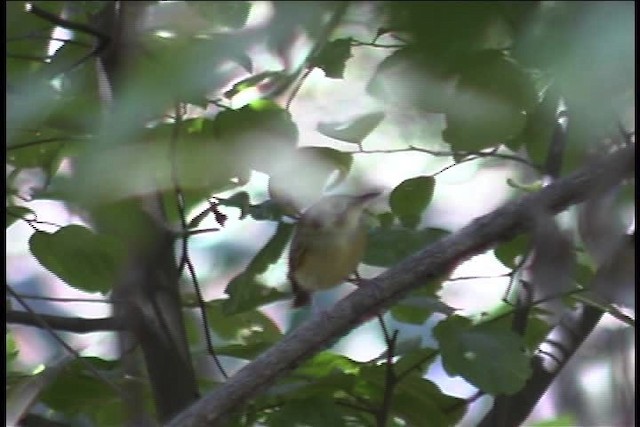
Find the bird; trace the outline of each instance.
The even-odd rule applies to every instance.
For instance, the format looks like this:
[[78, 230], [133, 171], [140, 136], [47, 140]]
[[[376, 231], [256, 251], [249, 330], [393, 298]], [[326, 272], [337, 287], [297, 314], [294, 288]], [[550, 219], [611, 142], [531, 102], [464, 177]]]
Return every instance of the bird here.
[[366, 243], [366, 232], [363, 222], [363, 212], [368, 202], [380, 195], [380, 192], [370, 192], [359, 196], [345, 195], [329, 195], [322, 198], [306, 210], [299, 219], [295, 227], [289, 251], [288, 279], [291, 283], [294, 296], [293, 308], [309, 305], [312, 291], [329, 289], [338, 285], [347, 279], [350, 274], [355, 272], [364, 255]]

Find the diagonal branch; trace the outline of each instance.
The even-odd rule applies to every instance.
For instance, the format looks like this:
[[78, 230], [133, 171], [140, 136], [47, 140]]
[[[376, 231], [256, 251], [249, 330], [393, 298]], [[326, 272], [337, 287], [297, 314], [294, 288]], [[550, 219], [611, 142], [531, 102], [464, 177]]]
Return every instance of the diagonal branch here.
[[529, 212], [542, 208], [554, 213], [560, 212], [586, 199], [595, 189], [612, 187], [633, 173], [635, 165], [635, 146], [630, 146], [606, 156], [559, 180], [535, 193], [531, 193], [473, 221], [469, 225], [410, 256], [374, 279], [363, 281], [362, 286], [345, 298], [336, 303], [330, 311], [318, 314], [292, 332], [234, 375], [228, 382], [209, 393], [180, 414], [170, 422], [169, 426], [190, 426], [221, 425], [227, 416], [288, 371], [358, 325], [364, 314], [381, 311], [391, 306], [412, 290], [447, 274], [459, 263], [472, 256], [479, 254], [498, 243], [530, 229], [534, 223]]

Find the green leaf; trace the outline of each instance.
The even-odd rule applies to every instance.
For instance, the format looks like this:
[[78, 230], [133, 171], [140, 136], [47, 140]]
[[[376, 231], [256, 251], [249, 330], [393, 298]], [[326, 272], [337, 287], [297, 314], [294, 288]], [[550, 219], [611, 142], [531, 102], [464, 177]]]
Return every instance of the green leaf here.
[[495, 257], [504, 265], [509, 268], [515, 268], [522, 259], [526, 252], [530, 247], [530, 236], [522, 234], [506, 242], [502, 243], [495, 247], [494, 252]]
[[395, 363], [394, 368], [397, 374], [401, 375], [405, 374], [411, 370], [413, 370], [422, 375], [426, 372], [431, 364], [436, 358], [439, 352], [435, 349], [422, 346], [422, 336], [417, 336], [413, 344], [414, 348], [409, 352], [408, 348], [412, 347], [411, 343], [403, 344], [401, 340], [397, 346], [396, 353], [402, 357]]
[[414, 228], [418, 226], [423, 212], [430, 202], [433, 196], [435, 184], [435, 179], [431, 176], [422, 176], [411, 178], [404, 181], [394, 188], [390, 195], [389, 203], [394, 214], [399, 218], [402, 225], [408, 228]]
[[58, 132], [45, 130], [43, 132], [33, 133], [24, 132], [7, 147], [7, 163], [18, 168], [41, 168], [47, 173], [55, 172], [60, 161], [60, 153], [65, 144], [69, 140]]
[[97, 234], [82, 226], [76, 225], [68, 225], [51, 234], [43, 231], [36, 231], [29, 240], [30, 250], [39, 262], [43, 266], [73, 287], [90, 292], [101, 292], [105, 293], [110, 290], [119, 273], [119, 269], [124, 253], [124, 249], [118, 240], [105, 235]]
[[429, 426], [440, 427], [455, 426], [464, 414], [465, 409], [464, 400], [446, 395], [431, 381], [422, 377], [420, 371], [416, 370], [401, 381], [395, 390], [392, 405], [392, 413], [402, 418], [408, 426], [424, 425], [425, 415], [428, 414], [429, 420]]
[[257, 280], [257, 276], [263, 273], [272, 264], [278, 261], [288, 243], [293, 229], [293, 224], [279, 223], [276, 231], [269, 241], [256, 255], [245, 270], [233, 279], [226, 288], [225, 293], [230, 297], [223, 302], [223, 310], [226, 315], [231, 315], [243, 312], [280, 299], [290, 294], [280, 292], [275, 289], [264, 286]]
[[237, 110], [226, 110], [219, 113], [213, 123], [213, 136], [219, 144], [235, 147], [227, 161], [234, 162], [242, 161], [243, 166], [252, 168], [270, 175], [280, 167], [282, 157], [287, 156], [295, 149], [298, 137], [298, 130], [291, 118], [290, 113], [271, 101], [263, 101], [258, 104], [245, 106]]
[[334, 40], [325, 45], [312, 61], [311, 66], [320, 68], [324, 71], [327, 78], [342, 79], [346, 65], [346, 61], [351, 57], [351, 40], [347, 38], [340, 39]]
[[289, 427], [295, 425], [303, 425], [309, 427], [319, 427], [334, 426], [338, 427], [347, 425], [342, 416], [343, 408], [339, 406], [330, 398], [315, 396], [317, 397], [306, 399], [290, 399], [272, 415], [268, 419], [268, 425], [275, 427]]
[[6, 398], [5, 409], [6, 425], [19, 425], [19, 421], [27, 414], [32, 406], [38, 403], [43, 390], [51, 384], [60, 374], [64, 367], [71, 363], [72, 357], [66, 355], [54, 360], [48, 362], [48, 366], [39, 365], [37, 372], [26, 374], [22, 373], [8, 372], [6, 387]]
[[272, 344], [281, 338], [282, 335], [277, 325], [268, 317], [259, 311], [255, 310], [229, 315], [224, 312], [224, 300], [217, 300], [206, 303], [209, 323], [209, 327], [223, 340], [245, 345], [258, 344]]
[[297, 368], [296, 373], [303, 376], [311, 376], [319, 378], [325, 377], [337, 372], [357, 375], [361, 364], [352, 360], [345, 356], [328, 351], [322, 351], [306, 361], [299, 367]]
[[385, 58], [378, 67], [366, 88], [367, 93], [383, 102], [418, 108], [420, 111], [432, 113], [443, 113], [447, 111], [451, 96], [451, 87], [454, 81], [455, 75], [448, 63], [432, 57], [420, 47], [413, 46], [400, 49]]
[[22, 206], [13, 205], [6, 207], [6, 226], [7, 228], [18, 220], [24, 218], [28, 215], [32, 218], [36, 218], [34, 212], [29, 208]]
[[531, 424], [531, 427], [561, 427], [574, 426], [578, 425], [578, 421], [577, 421], [575, 416], [571, 414], [564, 414], [554, 418], [536, 422]]
[[497, 146], [520, 134], [524, 128], [526, 121], [526, 114], [536, 103], [537, 95], [529, 77], [516, 63], [508, 58], [500, 51], [486, 50], [471, 56], [460, 65], [461, 72], [452, 101], [447, 111], [447, 128], [443, 133], [443, 139], [456, 151], [476, 151]]
[[377, 127], [384, 118], [385, 114], [380, 112], [366, 114], [347, 121], [339, 122], [320, 122], [317, 127], [318, 132], [331, 138], [346, 142], [357, 144], [361, 144], [364, 139]]
[[524, 344], [522, 338], [509, 329], [507, 325], [482, 324], [474, 326], [469, 319], [458, 316], [452, 316], [437, 325], [433, 330], [434, 336], [440, 344], [443, 366], [449, 375], [459, 375], [478, 388], [490, 394], [513, 394], [522, 388], [531, 374], [530, 360], [524, 353]]
[[[74, 360], [65, 368], [63, 373], [58, 376], [55, 382], [45, 390], [41, 397], [43, 403], [53, 409], [70, 416], [82, 414], [88, 416], [98, 425], [122, 425], [123, 420], [122, 403], [121, 397], [117, 395], [113, 389], [100, 378], [96, 378], [94, 374], [88, 371], [81, 360]], [[116, 371], [116, 362], [110, 362], [94, 357], [83, 357], [82, 359], [91, 364], [106, 377], [115, 382], [122, 375]]]
[[251, 3], [247, 1], [221, 2], [212, 2], [188, 1], [187, 4], [194, 9], [197, 14], [208, 21], [212, 25], [234, 29], [239, 29], [246, 25], [251, 7]]
[[[429, 380], [422, 378], [422, 373], [420, 369], [415, 369], [402, 378], [394, 390], [391, 410], [393, 415], [404, 420], [406, 425], [424, 425], [424, 414], [429, 413], [429, 426], [444, 427], [454, 425], [463, 414], [464, 405], [461, 405], [460, 410], [452, 411], [450, 409], [460, 404], [461, 399], [445, 395], [434, 383]], [[377, 392], [369, 397], [375, 404], [381, 400], [386, 386], [387, 370], [386, 364], [367, 365], [362, 368], [358, 378], [362, 381], [367, 383]]]
[[429, 228], [422, 230], [412, 230], [398, 227], [385, 229], [377, 228], [370, 231], [367, 247], [363, 261], [363, 263], [370, 265], [385, 267], [391, 266], [450, 233], [441, 229]]
[[395, 319], [401, 322], [418, 325], [424, 323], [434, 312], [450, 315], [454, 313], [455, 309], [442, 302], [439, 297], [435, 296], [417, 295], [412, 295], [405, 298], [392, 307], [390, 312]]
[[558, 121], [557, 114], [560, 98], [557, 88], [552, 86], [546, 90], [542, 99], [528, 116], [525, 127], [521, 135], [521, 139], [526, 150], [533, 163], [537, 165], [544, 165], [547, 155], [554, 129]]

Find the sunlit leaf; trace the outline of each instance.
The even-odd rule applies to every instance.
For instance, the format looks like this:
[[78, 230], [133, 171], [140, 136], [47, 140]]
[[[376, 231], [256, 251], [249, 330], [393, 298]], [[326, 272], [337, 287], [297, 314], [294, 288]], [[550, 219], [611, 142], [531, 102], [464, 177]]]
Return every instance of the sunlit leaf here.
[[341, 141], [359, 144], [377, 127], [384, 118], [385, 114], [380, 112], [363, 115], [345, 122], [326, 122], [318, 124], [317, 130], [324, 135]]

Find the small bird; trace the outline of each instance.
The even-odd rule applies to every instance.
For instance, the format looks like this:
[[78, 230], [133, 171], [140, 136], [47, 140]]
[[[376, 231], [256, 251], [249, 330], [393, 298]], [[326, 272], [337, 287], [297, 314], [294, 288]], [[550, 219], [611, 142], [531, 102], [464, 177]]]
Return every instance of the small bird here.
[[325, 196], [305, 211], [296, 225], [289, 253], [289, 267], [288, 278], [291, 282], [294, 295], [293, 307], [300, 307], [310, 303], [310, 292], [327, 289], [338, 285], [348, 278], [356, 269], [363, 257], [366, 243], [366, 231], [362, 223], [364, 208], [368, 202], [378, 196], [381, 192], [372, 192], [358, 196], [336, 195]]

